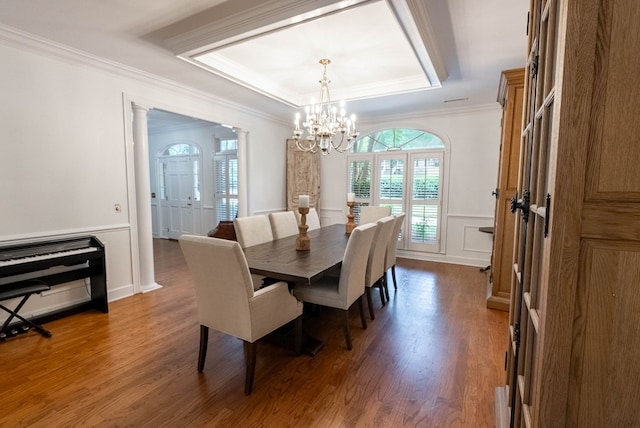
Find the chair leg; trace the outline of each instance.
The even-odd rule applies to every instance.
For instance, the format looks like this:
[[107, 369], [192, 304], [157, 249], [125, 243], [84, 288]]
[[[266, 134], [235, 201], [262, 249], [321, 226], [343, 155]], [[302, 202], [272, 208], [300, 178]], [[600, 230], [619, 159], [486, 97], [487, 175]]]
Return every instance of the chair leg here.
[[243, 341], [245, 356], [246, 371], [245, 376], [245, 387], [244, 391], [246, 395], [250, 395], [252, 391], [254, 381], [256, 364], [257, 342], [250, 343], [252, 342]]
[[386, 303], [386, 302], [384, 290], [384, 275], [377, 283], [377, 288], [378, 286], [381, 302], [383, 307]]
[[362, 327], [363, 329], [367, 329], [367, 324], [365, 316], [363, 298], [364, 300], [364, 295], [362, 295], [357, 299], [359, 311]]
[[295, 339], [294, 337], [295, 345], [295, 351], [296, 355], [300, 355], [301, 354], [302, 346], [302, 315], [301, 315], [297, 318], [296, 318], [294, 322], [295, 326]]
[[371, 287], [365, 287], [366, 292], [366, 296], [371, 320], [374, 320], [375, 318], [374, 312], [373, 310], [373, 306], [371, 294]]
[[391, 300], [390, 299], [388, 288], [388, 282], [386, 276], [386, 271], [385, 274], [383, 277], [383, 282], [384, 290], [387, 302]]
[[208, 336], [209, 328], [203, 325], [200, 325], [200, 343], [199, 347], [198, 366], [198, 372], [203, 372], [206, 357], [208, 340]]
[[397, 290], [396, 272], [395, 271], [395, 263], [391, 268], [393, 281], [394, 285], [394, 289]]
[[350, 328], [349, 317], [349, 313], [348, 309], [344, 311], [344, 331], [347, 349], [352, 351], [352, 341]]

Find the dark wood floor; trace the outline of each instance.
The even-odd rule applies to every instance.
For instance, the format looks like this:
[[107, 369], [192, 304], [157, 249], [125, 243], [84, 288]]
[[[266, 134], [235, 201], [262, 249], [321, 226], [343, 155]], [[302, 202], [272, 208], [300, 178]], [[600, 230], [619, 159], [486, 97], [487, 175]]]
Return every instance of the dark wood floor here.
[[46, 340], [33, 331], [0, 344], [0, 426], [68, 427], [72, 426], [139, 427], [191, 427], [210, 426], [233, 427], [492, 427], [494, 423], [494, 388], [505, 383], [504, 360], [507, 333], [507, 313], [485, 309], [486, 277], [478, 268], [399, 259], [397, 292], [391, 291], [391, 302], [383, 308], [377, 307], [376, 318], [365, 331], [360, 328], [356, 307], [352, 312], [353, 351], [346, 351], [338, 314], [329, 309], [305, 318], [305, 329], [326, 343], [317, 356], [296, 356], [286, 350], [267, 343], [259, 344], [256, 380], [252, 396], [243, 394], [244, 367], [241, 341], [212, 331], [209, 340], [209, 354], [203, 375], [196, 371], [199, 330], [195, 310], [195, 298], [189, 276], [176, 241], [156, 241], [156, 280], [164, 288], [110, 303], [110, 314], [88, 312], [46, 324], [54, 336]]

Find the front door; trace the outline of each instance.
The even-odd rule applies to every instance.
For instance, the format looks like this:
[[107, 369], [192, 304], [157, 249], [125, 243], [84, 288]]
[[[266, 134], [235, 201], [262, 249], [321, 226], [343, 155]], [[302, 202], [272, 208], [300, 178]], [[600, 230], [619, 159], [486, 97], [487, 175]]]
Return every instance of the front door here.
[[161, 205], [162, 229], [170, 239], [178, 239], [180, 235], [198, 233], [200, 229], [198, 222], [201, 207], [199, 189], [199, 158], [192, 156], [171, 156], [161, 158], [163, 177]]

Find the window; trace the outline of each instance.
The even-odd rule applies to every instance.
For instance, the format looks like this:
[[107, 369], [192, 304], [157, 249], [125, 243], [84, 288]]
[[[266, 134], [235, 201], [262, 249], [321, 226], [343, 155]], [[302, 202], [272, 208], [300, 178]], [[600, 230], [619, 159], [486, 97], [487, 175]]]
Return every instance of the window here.
[[225, 144], [229, 140], [225, 140], [224, 153], [216, 153], [213, 160], [214, 182], [214, 198], [216, 221], [219, 222], [225, 220], [230, 221], [236, 217], [238, 209], [238, 169], [237, 152], [229, 149], [229, 147], [237, 147], [237, 140], [234, 140], [234, 144]]
[[444, 156], [444, 142], [436, 135], [415, 129], [398, 128], [382, 130], [362, 137], [356, 141], [348, 158], [348, 184], [350, 191], [355, 194], [356, 200], [354, 214], [358, 220], [360, 206], [369, 205], [390, 206], [392, 214], [407, 213], [403, 236], [399, 248], [423, 251], [436, 252], [440, 250]]

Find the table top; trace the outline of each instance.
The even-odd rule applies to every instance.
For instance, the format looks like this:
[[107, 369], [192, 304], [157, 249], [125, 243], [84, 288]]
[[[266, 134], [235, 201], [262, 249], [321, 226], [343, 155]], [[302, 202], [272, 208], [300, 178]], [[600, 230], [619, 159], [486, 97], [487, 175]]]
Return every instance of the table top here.
[[341, 265], [344, 253], [349, 236], [345, 232], [345, 224], [336, 224], [307, 232], [310, 240], [310, 251], [296, 251], [296, 243], [297, 235], [291, 236], [265, 243], [245, 248], [244, 251], [251, 273], [299, 284], [310, 284], [321, 277], [334, 267]]

